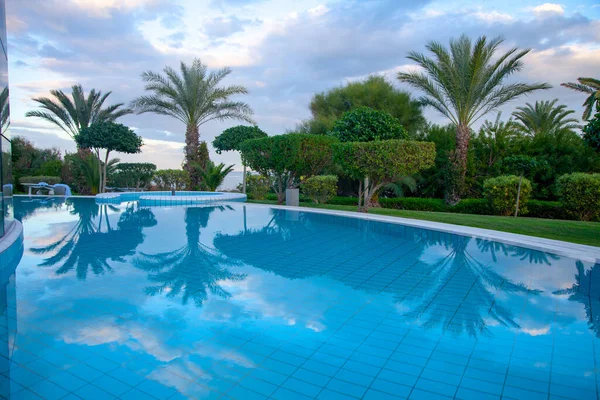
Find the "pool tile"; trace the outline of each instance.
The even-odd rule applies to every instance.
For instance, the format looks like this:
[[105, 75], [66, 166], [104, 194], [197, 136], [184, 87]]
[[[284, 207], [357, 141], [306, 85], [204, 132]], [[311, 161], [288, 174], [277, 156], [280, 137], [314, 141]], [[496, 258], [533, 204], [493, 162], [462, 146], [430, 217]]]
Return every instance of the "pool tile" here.
[[361, 398], [364, 394], [368, 388], [368, 386], [364, 386], [337, 379], [332, 379], [328, 384], [326, 388], [343, 394], [357, 398]]
[[91, 384], [89, 384], [75, 391], [74, 394], [84, 399], [89, 400], [115, 399], [115, 397], [103, 390]]
[[167, 399], [171, 396], [176, 392], [174, 389], [152, 380], [146, 380], [136, 386], [136, 390], [137, 389], [159, 399]]
[[99, 378], [93, 381], [92, 384], [117, 397], [132, 389], [132, 387], [108, 375], [104, 375]]
[[282, 386], [282, 388], [290, 390], [304, 395], [313, 398], [317, 396], [322, 389], [321, 387], [293, 378], [289, 378]]
[[61, 399], [67, 395], [68, 391], [64, 389], [52, 382], [47, 380], [44, 380], [31, 385], [28, 389], [43, 398], [49, 400]]
[[55, 383], [68, 391], [74, 391], [86, 385], [87, 382], [66, 371], [60, 371], [60, 372], [51, 376], [49, 380]]
[[278, 386], [267, 382], [262, 380], [249, 377], [242, 379], [239, 385], [244, 388], [249, 389], [253, 391], [268, 397], [278, 388]]

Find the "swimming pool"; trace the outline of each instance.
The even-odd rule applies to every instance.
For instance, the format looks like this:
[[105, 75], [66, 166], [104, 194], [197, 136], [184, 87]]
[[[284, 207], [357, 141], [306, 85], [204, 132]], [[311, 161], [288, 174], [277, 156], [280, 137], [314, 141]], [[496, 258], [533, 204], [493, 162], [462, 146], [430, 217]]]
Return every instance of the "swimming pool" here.
[[186, 398], [283, 399], [391, 399], [598, 398], [596, 360], [600, 354], [600, 265], [495, 242], [398, 225], [233, 203], [198, 207], [143, 207], [136, 203], [98, 205], [93, 199], [43, 200], [15, 198], [15, 216], [24, 222], [25, 250], [15, 274], [3, 286], [5, 302], [3, 316], [2, 396], [57, 398], [69, 395], [83, 398], [166, 399]]

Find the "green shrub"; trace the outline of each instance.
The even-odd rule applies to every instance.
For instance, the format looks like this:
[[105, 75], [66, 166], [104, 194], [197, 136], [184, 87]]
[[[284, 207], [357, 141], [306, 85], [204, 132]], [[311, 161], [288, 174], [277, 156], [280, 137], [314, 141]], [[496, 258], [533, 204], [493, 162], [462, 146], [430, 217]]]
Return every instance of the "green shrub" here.
[[449, 211], [443, 200], [431, 198], [417, 198], [403, 197], [401, 198], [380, 198], [379, 202], [382, 208], [400, 209], [418, 211], [427, 211], [444, 212]]
[[43, 176], [39, 175], [41, 176], [25, 176], [20, 178], [19, 181], [20, 184], [36, 184], [41, 182], [45, 182], [50, 185], [52, 185], [57, 184], [61, 182], [61, 178], [58, 176]]
[[[506, 216], [514, 214], [517, 200], [517, 193], [520, 177], [513, 175], [506, 175], [488, 179], [484, 183], [484, 195], [487, 199], [492, 213]], [[525, 215], [527, 212], [527, 205], [531, 192], [531, 182], [527, 179], [523, 177], [522, 181], [519, 205], [519, 211]]]
[[37, 175], [44, 176], [54, 176], [59, 177], [61, 174], [62, 166], [63, 164], [61, 160], [50, 160], [45, 162], [41, 165]]
[[459, 203], [451, 207], [450, 207], [448, 211], [455, 213], [487, 215], [491, 214], [490, 206], [488, 200], [484, 199], [462, 199]]
[[338, 177], [334, 175], [322, 175], [320, 176], [315, 176], [307, 179], [301, 186], [302, 192], [308, 197], [318, 204], [323, 204], [336, 195], [337, 191], [337, 187]]
[[569, 219], [561, 203], [554, 201], [529, 200], [527, 207], [528, 210], [526, 216], [534, 218], [557, 219]]
[[358, 203], [358, 198], [356, 197], [348, 197], [336, 196], [332, 198], [330, 198], [327, 202], [327, 204], [336, 205], [341, 205], [356, 206]]
[[119, 188], [133, 188], [137, 189], [144, 188], [149, 185], [156, 171], [156, 165], [151, 163], [121, 163], [117, 164], [114, 172], [109, 177], [110, 185]]
[[188, 172], [184, 170], [167, 169], [165, 170], [160, 170], [155, 173], [153, 180], [155, 181], [156, 185], [159, 190], [169, 190], [173, 189], [178, 190], [185, 190], [189, 189], [190, 185], [190, 178]]
[[[269, 192], [271, 185], [270, 179], [262, 175], [247, 175], [246, 180], [246, 192], [248, 197], [252, 199], [259, 200], [264, 200]], [[276, 201], [277, 195], [274, 195]]]
[[388, 113], [384, 111], [377, 110], [367, 107], [360, 107], [353, 110], [345, 112], [340, 119], [336, 121], [333, 128], [329, 134], [342, 142], [361, 142], [396, 139], [408, 139], [408, 134], [399, 120]]
[[596, 220], [600, 219], [600, 174], [573, 173], [562, 175], [558, 180], [559, 194], [566, 214], [580, 220], [585, 221]]

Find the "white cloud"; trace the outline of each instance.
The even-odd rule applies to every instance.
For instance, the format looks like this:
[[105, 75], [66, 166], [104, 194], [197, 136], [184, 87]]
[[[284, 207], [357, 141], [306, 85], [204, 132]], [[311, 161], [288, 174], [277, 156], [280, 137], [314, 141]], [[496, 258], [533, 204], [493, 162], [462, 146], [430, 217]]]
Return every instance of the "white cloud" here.
[[127, 10], [134, 9], [144, 5], [156, 3], [156, 0], [71, 0], [73, 4], [95, 16], [100, 17], [110, 17], [110, 9]]
[[314, 17], [318, 17], [323, 15], [327, 13], [329, 10], [327, 7], [321, 4], [317, 6], [308, 10], [309, 15], [313, 16]]
[[495, 11], [488, 12], [478, 11], [473, 14], [476, 18], [487, 23], [509, 23], [515, 20], [510, 14], [502, 13]]
[[532, 11], [535, 15], [542, 18], [550, 16], [554, 16], [558, 15], [561, 16], [565, 13], [564, 9], [560, 4], [554, 3], [545, 3], [540, 5], [533, 8]]

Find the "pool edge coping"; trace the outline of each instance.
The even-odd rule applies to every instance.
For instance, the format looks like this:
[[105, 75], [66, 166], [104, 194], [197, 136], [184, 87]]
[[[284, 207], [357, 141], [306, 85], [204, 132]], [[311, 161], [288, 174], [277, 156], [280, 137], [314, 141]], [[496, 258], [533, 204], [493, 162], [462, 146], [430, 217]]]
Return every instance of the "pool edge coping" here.
[[589, 262], [600, 263], [600, 247], [586, 245], [539, 237], [480, 228], [408, 218], [361, 213], [349, 211], [321, 209], [306, 207], [248, 203], [243, 204], [247, 206], [324, 214], [391, 223], [419, 228], [427, 229], [477, 238], [491, 240], [503, 243], [532, 249]]

